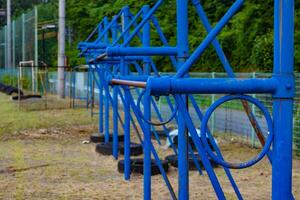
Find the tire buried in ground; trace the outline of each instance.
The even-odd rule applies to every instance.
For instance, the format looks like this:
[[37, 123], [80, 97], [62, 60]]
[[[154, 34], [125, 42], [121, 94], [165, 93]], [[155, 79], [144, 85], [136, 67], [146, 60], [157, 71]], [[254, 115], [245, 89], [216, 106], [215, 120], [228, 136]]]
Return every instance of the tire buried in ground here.
[[[131, 143], [130, 146], [130, 155], [135, 156], [142, 155], [143, 153], [143, 148], [141, 144], [133, 143]], [[121, 155], [124, 155], [124, 143], [120, 143], [119, 147], [119, 151]]]
[[[97, 143], [95, 151], [100, 154], [103, 155], [112, 155], [113, 153], [113, 144], [112, 142], [106, 143], [103, 142], [98, 144]], [[135, 143], [131, 143], [130, 146], [130, 152], [131, 156], [136, 156], [141, 155], [143, 154], [143, 150], [142, 145]], [[119, 150], [120, 154], [124, 155], [124, 143], [119, 143]]]
[[18, 96], [14, 96], [13, 95], [12, 100], [16, 101], [20, 99], [20, 100], [35, 99], [40, 99], [43, 97], [40, 95], [21, 95], [20, 97]]
[[[159, 138], [167, 138], [167, 136], [164, 130], [156, 130], [156, 132]], [[155, 139], [155, 137], [156, 139], [155, 134], [153, 130], [151, 134], [152, 139]]]
[[[194, 143], [192, 138], [190, 136], [188, 140], [193, 150], [196, 151], [196, 147]], [[178, 136], [175, 136], [173, 142], [176, 148], [177, 146], [178, 148]], [[209, 139], [208, 137], [207, 140], [207, 141], [209, 145], [212, 150], [214, 149], [212, 144]]]
[[[176, 155], [170, 155], [166, 157], [165, 156], [165, 160], [172, 166], [176, 168], [178, 168], [178, 156]], [[188, 160], [189, 166], [189, 170], [194, 171], [192, 170], [197, 170], [197, 169], [192, 156], [190, 155], [192, 154], [189, 154], [189, 158]], [[199, 164], [202, 169], [204, 169], [203, 163], [202, 162], [198, 154], [195, 153], [195, 157], [196, 157]], [[218, 166], [218, 164], [210, 158], [208, 158], [213, 168], [219, 167]]]
[[18, 94], [19, 93], [22, 95], [24, 95], [23, 91], [18, 89], [18, 88], [12, 86], [8, 86], [5, 90], [5, 93], [8, 95], [12, 95], [14, 93]]
[[[101, 143], [105, 142], [105, 135], [103, 134], [100, 135], [99, 133], [94, 133], [96, 134], [92, 134], [90, 137], [90, 141], [93, 143]], [[118, 135], [118, 140], [119, 142], [123, 142], [124, 140], [124, 135]], [[113, 140], [113, 136], [111, 133], [109, 136], [109, 141], [112, 141]]]
[[[131, 164], [131, 172], [134, 173], [139, 174], [143, 174], [143, 160], [142, 158], [139, 158], [135, 159], [131, 159], [130, 166]], [[151, 176], [157, 175], [161, 173], [158, 166], [155, 161], [156, 160], [152, 160], [151, 163]], [[124, 173], [124, 160], [120, 160], [119, 162], [118, 160], [118, 172], [120, 173]], [[161, 161], [164, 169], [167, 174], [169, 167], [169, 166], [167, 161]]]

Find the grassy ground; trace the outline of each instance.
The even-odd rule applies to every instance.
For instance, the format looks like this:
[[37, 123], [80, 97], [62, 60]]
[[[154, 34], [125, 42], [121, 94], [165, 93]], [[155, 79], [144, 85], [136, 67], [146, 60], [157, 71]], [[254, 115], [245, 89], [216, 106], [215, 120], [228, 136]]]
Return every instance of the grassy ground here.
[[48, 97], [48, 104], [49, 110], [45, 110], [45, 102], [35, 101], [30, 101], [22, 102], [19, 109], [17, 102], [12, 102], [9, 97], [5, 95], [0, 93], [0, 138], [6, 136], [3, 134], [8, 134], [19, 131], [27, 129], [34, 129], [56, 127], [71, 126], [75, 125], [92, 124], [96, 124], [96, 119], [91, 119], [88, 112], [84, 109], [70, 109], [68, 100], [65, 101], [54, 99], [54, 97]]
[[[95, 145], [82, 143], [89, 135], [97, 130], [96, 122], [91, 119], [85, 109], [80, 110], [62, 109], [43, 111], [17, 111], [15, 105], [8, 100], [7, 96], [0, 96], [1, 102], [0, 129], [2, 136], [0, 140], [0, 199], [31, 199], [35, 200], [46, 199], [68, 199], [72, 200], [91, 199], [142, 199], [143, 191], [143, 177], [139, 175], [132, 175], [131, 181], [124, 181], [123, 175], [117, 172], [117, 162], [111, 157], [100, 156], [94, 152]], [[259, 200], [271, 198], [271, 168], [268, 161], [265, 159], [255, 166], [244, 170], [232, 170], [233, 175], [245, 199], [255, 199]], [[216, 199], [207, 175], [201, 176], [196, 172], [190, 172], [190, 199]], [[218, 141], [226, 158], [236, 162], [247, 159], [255, 155], [259, 150], [234, 142], [229, 143], [220, 137]], [[152, 178], [153, 190], [153, 199], [165, 200], [170, 198], [169, 194], [161, 176], [156, 176]], [[236, 199], [233, 191], [222, 168], [216, 168], [216, 173], [223, 187], [227, 199]], [[293, 173], [295, 198], [300, 200], [300, 164], [299, 160], [295, 160]], [[171, 167], [168, 176], [177, 193], [177, 169]], [[158, 146], [154, 140], [153, 142], [161, 158], [171, 153], [170, 149], [166, 150]]]

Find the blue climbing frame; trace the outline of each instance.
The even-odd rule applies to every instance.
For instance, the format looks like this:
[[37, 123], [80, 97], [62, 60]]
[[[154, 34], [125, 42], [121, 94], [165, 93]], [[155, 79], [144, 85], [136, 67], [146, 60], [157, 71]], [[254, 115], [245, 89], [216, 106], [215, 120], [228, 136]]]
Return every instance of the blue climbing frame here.
[[[145, 6], [135, 15], [131, 14], [128, 7], [124, 7], [121, 12], [109, 22], [98, 24], [99, 36], [96, 42], [89, 43], [85, 42], [80, 44], [81, 55], [86, 56], [89, 66], [95, 66], [99, 80], [106, 89], [106, 98], [110, 100], [109, 87], [113, 87], [113, 97], [111, 102], [113, 109], [114, 119], [118, 119], [118, 97], [122, 98], [124, 115], [125, 155], [125, 179], [130, 179], [130, 123], [134, 123], [131, 113], [132, 111], [143, 133], [143, 138], [139, 137], [144, 149], [144, 200], [151, 199], [151, 159], [153, 155], [173, 199], [189, 199], [188, 155], [190, 148], [187, 138], [190, 134], [218, 199], [226, 199], [220, 183], [209, 160], [211, 158], [223, 167], [238, 199], [243, 198], [231, 174], [230, 169], [240, 169], [250, 167], [260, 161], [264, 156], [268, 156], [272, 169], [272, 200], [293, 199], [292, 190], [292, 144], [293, 100], [295, 92], [294, 79], [294, 0], [274, 0], [274, 58], [273, 77], [265, 79], [236, 79], [233, 71], [216, 37], [228, 23], [234, 15], [242, 9], [245, 0], [236, 0], [216, 25], [211, 27], [199, 0], [191, 0], [208, 34], [195, 51], [189, 54], [188, 33], [188, 0], [177, 0], [177, 45], [173, 47], [169, 45], [167, 40], [160, 28], [155, 13], [164, 1], [159, 0], [151, 7]], [[263, 146], [262, 151], [254, 158], [244, 163], [230, 163], [225, 161], [207, 126], [209, 118], [214, 110], [223, 103], [236, 99], [241, 100], [248, 116]], [[156, 125], [164, 125], [162, 117], [159, 124], [151, 123], [153, 97], [172, 96], [175, 100], [174, 104], [169, 102], [169, 106], [173, 113], [171, 118], [176, 118], [179, 132], [178, 141], [178, 158], [179, 188], [178, 195], [176, 195], [164, 170], [151, 140], [151, 126]], [[190, 69], [203, 53], [209, 45], [213, 45], [225, 70], [228, 74], [228, 78], [211, 79], [197, 78], [190, 78], [188, 74]], [[174, 76], [160, 77], [151, 57], [153, 56], [168, 56], [177, 72]], [[228, 94], [217, 101], [203, 114], [193, 98], [192, 94]], [[266, 119], [269, 133], [268, 138], [264, 138], [254, 116], [249, 109], [248, 103], [253, 103], [261, 110]], [[271, 115], [262, 103], [248, 94], [264, 93], [273, 95], [273, 114]], [[199, 137], [188, 110], [188, 103], [191, 102], [201, 122], [201, 137]], [[150, 23], [152, 22], [164, 46], [160, 47], [151, 47]], [[139, 99], [137, 103], [134, 100], [131, 88], [141, 88], [144, 92], [138, 93]], [[139, 37], [142, 42], [140, 47], [130, 47], [130, 43], [135, 37]], [[133, 75], [130, 71], [130, 65], [135, 66], [137, 71], [142, 70], [138, 63], [142, 63], [143, 72]], [[117, 145], [117, 137], [118, 133], [117, 124], [114, 124], [114, 145]], [[107, 32], [113, 30], [112, 42], [108, 42]], [[206, 140], [207, 135], [216, 153], [212, 152]], [[116, 19], [122, 17], [123, 24], [120, 28]], [[144, 107], [144, 112], [142, 113], [139, 105], [142, 100]], [[115, 149], [113, 154], [117, 159], [117, 153]], [[141, 17], [139, 24], [136, 20]], [[106, 35], [106, 39], [101, 38]]]

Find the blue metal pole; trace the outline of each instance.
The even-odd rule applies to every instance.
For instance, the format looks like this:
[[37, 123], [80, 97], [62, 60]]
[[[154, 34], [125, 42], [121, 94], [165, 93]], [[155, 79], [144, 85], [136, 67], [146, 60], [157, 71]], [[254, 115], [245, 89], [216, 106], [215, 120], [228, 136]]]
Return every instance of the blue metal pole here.
[[[177, 199], [171, 184], [168, 178], [157, 153], [151, 141], [150, 142], [151, 151], [157, 164], [163, 178], [170, 192], [172, 199], [175, 200]], [[131, 94], [130, 93], [130, 92], [125, 90], [128, 94], [129, 102], [132, 109], [135, 115], [137, 116], [140, 114], [138, 114], [139, 112], [137, 107], [135, 104]], [[140, 117], [137, 117], [137, 120], [143, 132], [147, 132], [149, 130], [145, 128], [145, 124]], [[144, 142], [141, 143], [144, 144]]]
[[251, 79], [222, 78], [217, 78], [213, 79], [209, 78], [184, 78], [158, 77], [150, 77], [147, 82], [147, 87], [151, 88], [151, 95], [167, 95], [171, 93], [175, 94], [223, 94], [230, 93], [234, 94], [238, 93], [243, 94], [263, 93], [276, 94], [283, 90], [284, 87], [282, 86], [281, 81], [278, 77], [267, 78]]
[[[151, 128], [150, 124], [146, 123], [145, 124], [145, 129], [148, 129], [147, 130], [144, 134], [144, 186], [144, 200], [151, 200]], [[145, 92], [148, 94], [145, 94], [144, 99], [144, 115], [147, 120], [151, 120], [151, 97], [149, 92]], [[149, 47], [150, 45], [150, 25], [149, 21], [144, 25], [143, 30], [143, 37], [142, 39], [143, 47]], [[150, 75], [150, 68], [149, 57], [144, 57], [143, 66], [144, 75]], [[143, 13], [144, 18], [147, 14], [149, 10], [149, 6], [145, 5], [142, 9]]]
[[[178, 115], [178, 194], [179, 200], [185, 200], [189, 199], [189, 176], [188, 155], [188, 131], [185, 125], [183, 116], [180, 112]], [[180, 69], [186, 60], [188, 56], [189, 47], [188, 44], [188, 0], [177, 0], [177, 46], [178, 52], [177, 69]], [[186, 95], [182, 95], [183, 98], [187, 107], [188, 107], [188, 100]]]
[[[104, 39], [103, 37], [104, 43], [108, 44], [109, 42], [109, 31], [111, 29], [107, 29], [109, 30], [105, 32], [104, 35]], [[108, 27], [109, 26], [109, 22], [108, 17], [105, 16], [104, 19], [104, 27]]]
[[88, 66], [87, 75], [87, 82], [86, 85], [87, 83], [86, 87], [87, 89], [86, 96], [86, 109], [88, 110], [89, 105], [90, 101], [89, 103], [90, 97], [90, 66]]
[[[124, 113], [124, 162], [124, 176], [125, 180], [129, 180], [130, 178], [131, 169], [130, 164], [130, 115], [130, 105], [128, 101], [130, 100], [130, 97], [128, 96], [130, 92], [128, 87], [124, 87], [125, 92], [125, 96]], [[130, 22], [130, 11], [128, 6], [124, 8], [123, 9], [123, 31]], [[121, 75], [129, 75], [129, 71], [128, 66], [125, 62], [125, 60], [121, 58], [121, 64], [120, 62], [121, 70]], [[128, 37], [128, 33], [124, 35], [124, 41]]]
[[[144, 165], [144, 200], [151, 200], [151, 128], [150, 124], [146, 123], [145, 124], [145, 129], [147, 129], [148, 130], [144, 132]], [[144, 113], [145, 119], [150, 120], [151, 116], [150, 100], [151, 98], [149, 91], [148, 93], [147, 91], [144, 97]]]
[[[284, 98], [284, 91], [277, 97], [275, 97], [273, 105], [273, 115], [275, 136], [274, 138], [273, 147], [272, 184], [272, 200], [278, 200], [286, 199], [288, 200], [293, 199], [292, 194], [292, 145], [293, 123], [293, 96], [287, 97]], [[274, 72], [273, 70], [274, 76], [279, 76], [288, 81], [281, 83], [285, 84], [286, 90], [294, 90], [294, 13], [294, 0], [275, 0], [274, 11]]]
[[[100, 68], [100, 73], [98, 73], [99, 79], [99, 87], [98, 85], [99, 91], [99, 132], [102, 133], [103, 133], [103, 104], [104, 100], [103, 95], [103, 85], [102, 81], [103, 81], [101, 76], [99, 74], [103, 73], [101, 71], [101, 70]], [[98, 68], [101, 66], [96, 67]]]
[[94, 108], [94, 78], [93, 80], [94, 75], [94, 71], [93, 67], [94, 68], [92, 64], [89, 68], [90, 78], [90, 97], [91, 95], [90, 99], [91, 103], [90, 101], [90, 113], [92, 118], [94, 114], [93, 108], [94, 110], [93, 106]]
[[[117, 37], [119, 38], [115, 38], [117, 39], [113, 41], [112, 46], [113, 46], [117, 45], [120, 40], [127, 34], [127, 36], [129, 32], [132, 27], [132, 26], [143, 13], [143, 10], [142, 9], [132, 18], [130, 23], [126, 25], [122, 31], [122, 33]], [[126, 7], [122, 8], [126, 10], [128, 8]], [[130, 17], [131, 15], [131, 13], [127, 13], [129, 14]]]
[[[109, 109], [110, 105], [108, 96], [110, 95], [109, 92], [109, 91], [108, 89], [105, 93], [105, 121], [104, 119], [105, 125], [105, 143], [108, 143], [109, 141], [109, 137], [110, 133], [108, 132], [110, 132], [109, 127], [109, 122], [110, 112], [109, 114], [110, 110]], [[103, 78], [102, 80], [105, 81], [103, 75], [103, 73], [101, 74]], [[104, 67], [107, 68], [107, 66]]]
[[[110, 131], [110, 127], [109, 123], [110, 121], [110, 110], [109, 97], [108, 99], [109, 93], [109, 89], [106, 93], [105, 98], [105, 143], [108, 143], [109, 141]], [[109, 42], [109, 31], [107, 31], [104, 35], [104, 41], [107, 45]], [[108, 17], [104, 17], [104, 27], [108, 27], [109, 23]], [[108, 70], [109, 66], [108, 65], [104, 65], [104, 70]], [[104, 79], [102, 80], [105, 81]], [[104, 77], [104, 73], [103, 76]]]
[[237, 0], [226, 13], [219, 22], [212, 30], [207, 36], [204, 40], [191, 55], [179, 70], [175, 76], [177, 78], [183, 77], [189, 70], [191, 67], [198, 59], [202, 54], [207, 47], [211, 44], [219, 33], [223, 28], [235, 14], [241, 7], [243, 5], [244, 1], [245, 0]]
[[[117, 87], [119, 86], [114, 86], [113, 89], [113, 100], [114, 104], [113, 109], [113, 155], [116, 160], [118, 159], [118, 155], [119, 147], [118, 149], [119, 144], [118, 137], [118, 91]], [[112, 39], [113, 41], [116, 39], [117, 35], [117, 28], [118, 25], [115, 21], [114, 24], [112, 27]], [[114, 65], [113, 68], [113, 73], [114, 75], [118, 75], [118, 71], [119, 67], [116, 65]]]
[[125, 39], [125, 41], [122, 46], [126, 46], [129, 45], [130, 41], [137, 35], [135, 34], [138, 34], [148, 20], [150, 20], [153, 15], [156, 11], [161, 5], [164, 1], [165, 0], [158, 0], [155, 4], [149, 11], [146, 16], [143, 17], [143, 19], [128, 38]]
[[[163, 33], [163, 32], [156, 17], [154, 15], [152, 18], [152, 22], [157, 31], [158, 35], [159, 35], [160, 39], [162, 42], [164, 46], [169, 46], [168, 42], [164, 34]], [[173, 65], [173, 66], [177, 66], [177, 62], [175, 57], [174, 56], [170, 56], [170, 59]]]
[[111, 57], [122, 56], [152, 56], [157, 55], [162, 56], [167, 55], [176, 56], [178, 52], [178, 48], [174, 47], [108, 47], [106, 50], [107, 56]]
[[[212, 43], [220, 60], [223, 65], [225, 69], [225, 70], [229, 76], [230, 77], [235, 77], [234, 73], [224, 52], [222, 49], [220, 44], [218, 40], [216, 38]], [[199, 16], [203, 24], [203, 25], [207, 32], [208, 34], [212, 29], [212, 28], [207, 17], [204, 12], [203, 8], [200, 3], [200, 0], [192, 0], [193, 5], [194, 5]]]
[[203, 144], [199, 139], [199, 137], [196, 130], [191, 118], [187, 111], [186, 106], [184, 102], [185, 98], [184, 100], [181, 95], [175, 95], [176, 102], [178, 103], [179, 107], [179, 112], [183, 115], [182, 118], [190, 133], [197, 150], [201, 158], [201, 160], [205, 169], [206, 170], [209, 177], [212, 185], [215, 191], [218, 198], [219, 199], [225, 200], [226, 199], [217, 177], [212, 167], [205, 150]]

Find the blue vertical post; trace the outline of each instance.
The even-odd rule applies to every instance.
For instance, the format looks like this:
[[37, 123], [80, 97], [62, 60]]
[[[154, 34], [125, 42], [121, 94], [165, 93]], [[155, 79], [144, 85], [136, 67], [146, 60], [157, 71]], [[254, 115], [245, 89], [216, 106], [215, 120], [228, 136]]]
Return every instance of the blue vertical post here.
[[90, 108], [89, 107], [90, 99], [90, 67], [92, 66], [88, 66], [87, 73], [87, 84], [86, 82], [87, 86], [86, 84], [87, 91], [86, 96], [86, 109]]
[[[110, 117], [110, 110], [109, 97], [108, 99], [109, 94], [106, 94], [105, 97], [105, 143], [109, 142], [110, 129], [109, 125]], [[107, 45], [109, 42], [109, 31], [107, 31], [104, 36], [104, 41]], [[104, 25], [106, 28], [109, 24], [108, 18], [106, 16], [104, 19]], [[108, 70], [109, 66], [108, 65], [104, 65], [104, 70]], [[106, 92], [109, 93], [109, 90]], [[103, 80], [104, 82], [104, 79]]]
[[[109, 142], [109, 138], [110, 132], [109, 134], [110, 129], [109, 124], [110, 118], [109, 120], [110, 115], [110, 111], [109, 106], [110, 108], [109, 98], [108, 98], [110, 94], [109, 95], [109, 90], [106, 91], [105, 100], [105, 143], [108, 143]], [[105, 81], [104, 79], [104, 75], [102, 73], [103, 81]], [[105, 65], [106, 70], [109, 67]]]
[[[114, 101], [113, 110], [113, 155], [116, 160], [118, 159], [118, 153], [119, 149], [118, 148], [119, 144], [118, 137], [118, 89], [117, 87], [119, 86], [114, 86], [113, 89], [113, 103]], [[114, 21], [114, 23], [112, 27], [112, 41], [114, 41], [117, 37], [117, 31], [118, 25], [116, 21]], [[113, 69], [113, 73], [114, 75], [118, 75], [118, 66], [116, 65], [114, 65]]]
[[[130, 92], [128, 87], [123, 87], [129, 92], [125, 91], [125, 95], [124, 114], [124, 163], [124, 176], [125, 180], [129, 180], [131, 171], [130, 164], [130, 102], [129, 104], [130, 99], [129, 94]], [[128, 6], [127, 6], [123, 8], [123, 31], [124, 31], [126, 27], [130, 22], [130, 11]], [[129, 73], [128, 65], [125, 62], [124, 58], [122, 58], [121, 61], [121, 65], [122, 75], [128, 75]], [[124, 41], [129, 35], [128, 33], [124, 35]]]
[[[188, 158], [188, 132], [186, 127], [184, 121], [182, 114], [179, 114], [178, 117], [178, 173], [178, 177], [179, 181], [178, 188], [179, 193], [178, 196], [180, 200], [184, 200], [189, 199], [189, 181]], [[180, 69], [183, 64], [188, 56], [189, 47], [188, 44], [188, 0], [177, 0], [177, 38], [178, 56], [177, 69]], [[184, 95], [185, 102], [188, 107], [186, 95]]]
[[[102, 77], [99, 76], [99, 132], [100, 134], [103, 133], [103, 88]], [[98, 70], [102, 70], [98, 68], [101, 68], [101, 65], [100, 67], [99, 65], [95, 67], [99, 69], [95, 69]]]
[[[107, 43], [108, 45], [109, 39], [109, 31], [106, 31], [104, 35], [104, 39], [103, 37], [104, 43]], [[103, 20], [104, 24], [104, 28], [105, 26], [104, 30], [108, 27], [109, 23], [108, 17], [106, 15]]]
[[91, 95], [90, 109], [91, 117], [93, 117], [94, 113], [93, 109], [94, 107], [94, 65], [91, 65], [89, 66], [90, 70], [90, 97]]
[[[150, 124], [149, 124], [145, 122], [145, 127], [146, 131], [144, 133], [144, 199], [147, 200], [151, 200], [151, 128]], [[146, 119], [150, 120], [151, 116], [151, 97], [150, 95], [147, 91], [144, 97], [144, 114]], [[143, 30], [143, 37], [142, 39], [143, 47], [149, 47], [150, 45], [150, 23], [149, 21], [144, 25]], [[148, 57], [144, 57], [143, 63], [143, 67], [144, 75], [150, 75], [150, 58]], [[142, 7], [143, 11], [143, 17], [145, 17], [149, 11], [149, 7], [150, 6], [146, 5]]]
[[[275, 200], [288, 199], [288, 200], [292, 199], [292, 149], [293, 117], [293, 97], [286, 97], [282, 91], [279, 97], [275, 97], [273, 105], [273, 114], [275, 137], [274, 136], [273, 151], [272, 180], [272, 199]], [[275, 0], [274, 11], [274, 70], [273, 72], [276, 77], [282, 78], [287, 81], [280, 82], [282, 83], [287, 91], [294, 89], [294, 14], [294, 0]]]

